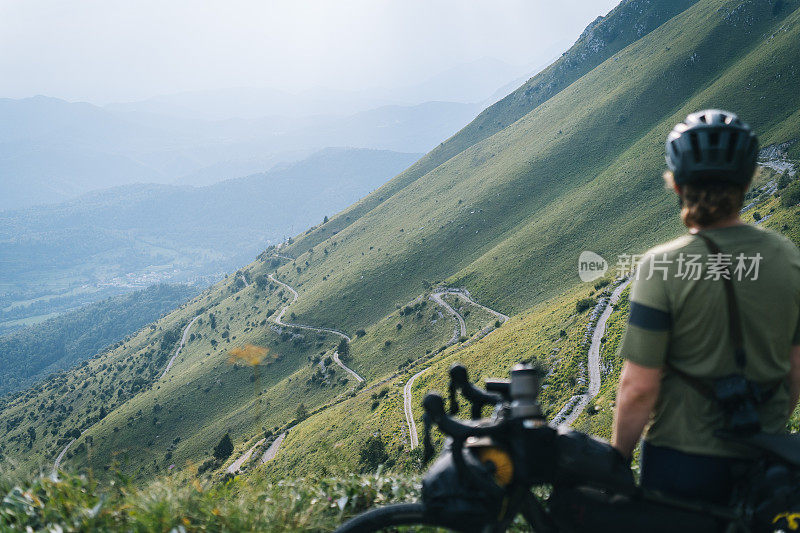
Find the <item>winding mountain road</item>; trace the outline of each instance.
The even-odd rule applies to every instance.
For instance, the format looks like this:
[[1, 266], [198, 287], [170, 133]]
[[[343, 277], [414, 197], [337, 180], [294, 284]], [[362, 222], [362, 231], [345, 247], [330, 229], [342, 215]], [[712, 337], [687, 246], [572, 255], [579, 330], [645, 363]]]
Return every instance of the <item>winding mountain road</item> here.
[[200, 318], [200, 315], [194, 317], [184, 329], [183, 331], [181, 340], [175, 352], [169, 361], [166, 367], [161, 375], [159, 379], [163, 378], [171, 368], [175, 360], [185, 345], [188, 339], [190, 327]]
[[[508, 320], [508, 316], [477, 303], [471, 297], [468, 291], [462, 289], [446, 288], [437, 290], [430, 295], [430, 299], [443, 308], [456, 319], [456, 324], [453, 337], [447, 342], [448, 347], [454, 344], [462, 337], [466, 337], [467, 332], [464, 318], [451, 306], [442, 297], [449, 294], [459, 295], [471, 304], [480, 307], [499, 319], [503, 323]], [[410, 377], [403, 389], [403, 401], [404, 411], [409, 433], [409, 440], [410, 448], [413, 449], [419, 445], [418, 434], [413, 413], [413, 383], [419, 376], [431, 367], [426, 367]]]
[[[614, 306], [618, 301], [622, 293], [633, 279], [629, 278], [618, 285], [613, 291], [604, 310], [598, 319], [593, 333], [590, 347], [588, 352], [587, 363], [589, 374], [589, 385], [586, 393], [571, 398], [565, 407], [552, 421], [553, 425], [570, 427], [584, 410], [588, 404], [599, 392], [601, 384], [601, 372], [600, 368], [602, 340], [605, 334], [607, 322], [614, 309]], [[564, 411], [572, 405], [568, 413]]]
[[447, 344], [451, 345], [458, 341], [459, 337], [465, 337], [467, 333], [465, 321], [461, 315], [443, 299], [443, 295], [450, 294], [447, 290], [443, 290], [432, 293], [429, 298], [442, 307], [452, 316], [456, 319], [456, 327], [453, 336]]
[[[350, 343], [351, 339], [345, 332], [330, 328], [317, 327], [301, 324], [287, 323], [282, 320], [288, 308], [297, 300], [299, 296], [295, 289], [287, 284], [276, 279], [273, 274], [269, 274], [269, 279], [290, 291], [293, 296], [290, 302], [283, 306], [278, 315], [273, 318], [273, 322], [280, 326], [333, 334], [338, 336]], [[360, 383], [364, 381], [364, 378], [343, 363], [339, 357], [338, 351], [335, 351], [332, 357], [335, 362], [339, 366]]]
[[[77, 439], [73, 437], [62, 450], [59, 454], [55, 460], [52, 472], [52, 476], [54, 480], [58, 480], [58, 471], [60, 467], [62, 461], [65, 455], [69, 449], [74, 443]], [[87, 430], [83, 430], [85, 431], [80, 434], [82, 434]]]
[[286, 436], [288, 432], [284, 432], [278, 436], [264, 453], [261, 459], [261, 465], [275, 458], [277, 454], [278, 450]]
[[[178, 346], [169, 361], [166, 367], [158, 379], [163, 378], [171, 368], [175, 360], [185, 345], [188, 340], [190, 327], [200, 318], [200, 315], [196, 315], [183, 330], [181, 339]], [[68, 442], [55, 459], [53, 467], [53, 477], [57, 479], [57, 472], [59, 469], [65, 455], [77, 439], [74, 438]], [[82, 430], [81, 435], [86, 432], [89, 428]]]
[[256, 448], [264, 443], [266, 439], [263, 438], [257, 442], [240, 457], [230, 465], [227, 467], [226, 472], [232, 474], [237, 473], [241, 468], [244, 463], [248, 461], [254, 452]]
[[431, 367], [426, 367], [415, 374], [408, 380], [403, 390], [403, 396], [404, 410], [407, 424], [409, 431], [409, 438], [411, 450], [415, 448], [419, 445], [417, 431], [413, 413], [412, 400], [412, 389], [414, 380]]

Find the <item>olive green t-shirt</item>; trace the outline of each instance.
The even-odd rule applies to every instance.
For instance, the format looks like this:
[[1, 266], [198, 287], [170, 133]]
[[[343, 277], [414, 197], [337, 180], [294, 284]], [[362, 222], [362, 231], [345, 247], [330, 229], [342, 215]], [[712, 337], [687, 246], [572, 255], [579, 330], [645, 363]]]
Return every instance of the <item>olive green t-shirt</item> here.
[[[631, 294], [631, 312], [620, 350], [622, 358], [646, 367], [663, 367], [667, 361], [678, 370], [700, 379], [708, 380], [738, 372], [731, 339], [723, 276], [725, 265], [729, 269], [740, 311], [746, 357], [745, 377], [763, 383], [785, 380], [789, 372], [791, 346], [800, 344], [800, 251], [791, 241], [774, 232], [746, 225], [704, 231], [720, 248], [722, 256], [714, 255], [698, 236], [686, 235], [649, 251], [642, 257], [636, 272]], [[645, 437], [648, 442], [690, 453], [723, 456], [745, 456], [747, 451], [716, 438], [713, 434], [723, 423], [722, 413], [713, 402], [675, 373], [665, 369], [653, 419]], [[769, 401], [759, 407], [763, 430], [772, 433], [784, 432], [789, 412], [789, 389], [783, 384]]]

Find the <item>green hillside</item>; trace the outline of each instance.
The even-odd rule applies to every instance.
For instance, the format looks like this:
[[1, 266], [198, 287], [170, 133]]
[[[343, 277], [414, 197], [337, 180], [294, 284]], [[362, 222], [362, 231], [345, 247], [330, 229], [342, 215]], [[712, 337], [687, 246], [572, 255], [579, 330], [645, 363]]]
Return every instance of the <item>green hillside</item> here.
[[[354, 330], [419, 293], [428, 282], [468, 287], [481, 302], [515, 314], [574, 285], [573, 264], [581, 250], [591, 249], [606, 256], [638, 251], [679, 231], [678, 220], [670, 215], [675, 204], [661, 184], [664, 132], [692, 110], [711, 105], [738, 110], [759, 132], [765, 144], [796, 138], [800, 94], [792, 88], [797, 80], [797, 3], [783, 2], [779, 10], [763, 3], [701, 1], [614, 55], [520, 119], [411, 181], [415, 166], [345, 213], [346, 227], [337, 218], [291, 245], [285, 253], [299, 257], [300, 274], [292, 264], [278, 271], [299, 288], [302, 297], [295, 310], [302, 321]], [[324, 233], [329, 238], [316, 244]]]
[[[218, 479], [240, 454], [257, 444], [255, 459], [276, 436], [289, 430], [275, 458], [262, 466], [257, 459], [242, 467], [255, 479], [374, 470], [360, 450], [372, 439], [379, 439], [392, 470], [417, 472], [419, 453], [412, 449], [403, 406], [403, 389], [411, 377], [424, 369], [411, 387], [417, 424], [422, 391], [443, 386], [446, 369], [456, 359], [468, 364], [474, 378], [505, 374], [514, 361], [536, 359], [550, 368], [542, 401], [551, 417], [586, 388], [584, 341], [593, 307], [577, 308], [578, 300], [606, 295], [613, 285], [580, 284], [575, 267], [579, 253], [588, 248], [610, 259], [623, 252], [637, 253], [681, 231], [674, 198], [662, 188], [663, 138], [671, 126], [689, 112], [708, 105], [734, 109], [755, 127], [765, 145], [800, 139], [800, 93], [796, 90], [800, 57], [800, 0], [776, 3], [712, 0], [689, 2], [627, 0], [588, 30], [562, 58], [399, 176], [330, 220], [295, 237], [289, 245], [266, 250], [257, 260], [108, 352], [0, 404], [2, 468], [12, 477], [48, 469], [63, 451], [62, 467], [106, 478], [114, 467], [141, 483], [167, 473]], [[613, 350], [624, 320], [624, 297], [610, 318], [603, 355], [606, 371], [601, 393], [577, 420], [577, 426], [607, 435], [617, 362]], [[798, 207], [764, 193], [756, 200], [765, 224], [797, 238]], [[230, 351], [250, 344], [269, 349], [264, 361], [251, 367], [230, 360]], [[431, 299], [444, 287], [466, 288], [473, 299], [451, 294], [441, 296], [464, 320], [464, 334], [445, 306]], [[232, 456], [209, 462], [214, 447], [228, 433], [235, 447]], [[341, 359], [353, 374], [334, 362], [341, 335], [312, 328], [332, 328], [353, 338]], [[299, 297], [269, 278], [269, 274], [297, 290]], [[798, 159], [799, 144], [791, 144], [787, 156]], [[277, 325], [280, 317], [285, 323], [311, 326], [305, 329]], [[504, 324], [493, 311], [512, 316]], [[175, 356], [185, 334], [187, 343]]]

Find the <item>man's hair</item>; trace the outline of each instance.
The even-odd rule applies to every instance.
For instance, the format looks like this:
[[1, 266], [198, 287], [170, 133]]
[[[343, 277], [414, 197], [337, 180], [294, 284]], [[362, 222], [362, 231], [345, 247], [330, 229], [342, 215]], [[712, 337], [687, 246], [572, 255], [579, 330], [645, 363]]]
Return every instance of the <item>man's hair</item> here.
[[[685, 225], [689, 227], [698, 226], [708, 226], [735, 216], [742, 208], [745, 193], [748, 186], [718, 180], [702, 180], [681, 185], [681, 217]], [[672, 188], [674, 184], [674, 179], [671, 172], [666, 172], [664, 177], [667, 187]]]

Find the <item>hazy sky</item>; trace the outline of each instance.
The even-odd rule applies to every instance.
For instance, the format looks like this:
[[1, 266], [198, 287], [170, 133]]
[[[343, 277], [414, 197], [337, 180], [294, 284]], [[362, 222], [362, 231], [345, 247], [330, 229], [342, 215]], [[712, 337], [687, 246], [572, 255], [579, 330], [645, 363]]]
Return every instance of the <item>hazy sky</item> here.
[[22, 97], [40, 94], [101, 103], [136, 99], [188, 90], [236, 87], [272, 87], [295, 90], [317, 86], [346, 89], [412, 84], [459, 64], [490, 56], [514, 65], [534, 67], [555, 57], [577, 38], [585, 25], [599, 15], [604, 15], [620, 0], [287, 0], [219, 0], [0, 0], [0, 97]]

